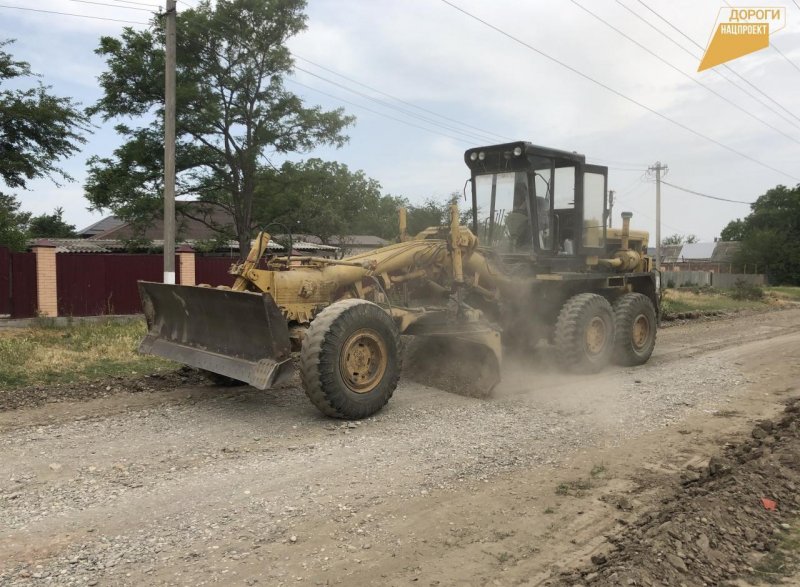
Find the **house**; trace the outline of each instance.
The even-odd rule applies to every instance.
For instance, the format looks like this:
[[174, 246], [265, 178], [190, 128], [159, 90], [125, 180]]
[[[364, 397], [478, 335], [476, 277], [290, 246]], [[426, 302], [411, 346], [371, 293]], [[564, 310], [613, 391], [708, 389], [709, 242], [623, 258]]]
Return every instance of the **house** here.
[[[180, 212], [177, 216], [177, 235], [181, 242], [192, 245], [216, 240], [219, 236], [218, 230], [223, 228], [233, 234], [233, 220], [229, 212], [220, 207], [192, 202], [175, 202]], [[373, 235], [350, 235], [330, 237], [325, 244], [320, 237], [310, 234], [292, 234], [292, 254], [329, 257], [350, 255], [388, 245], [389, 241]], [[122, 243], [136, 239], [142, 239], [150, 242], [157, 247], [161, 246], [164, 228], [162, 219], [154, 219], [141, 231], [136, 229], [132, 224], [110, 216], [80, 231], [79, 236], [86, 241], [103, 241], [104, 246], [113, 248], [112, 241]], [[237, 242], [229, 241], [219, 248], [218, 252], [238, 252], [239, 247]], [[288, 235], [274, 233], [273, 239], [288, 246]]]
[[669, 271], [712, 271], [716, 273], [734, 273], [742, 270], [742, 268], [734, 264], [735, 256], [741, 243], [733, 241], [716, 241], [714, 242], [706, 242], [688, 243], [681, 246], [679, 252], [675, 258], [668, 261], [662, 259], [662, 269]]

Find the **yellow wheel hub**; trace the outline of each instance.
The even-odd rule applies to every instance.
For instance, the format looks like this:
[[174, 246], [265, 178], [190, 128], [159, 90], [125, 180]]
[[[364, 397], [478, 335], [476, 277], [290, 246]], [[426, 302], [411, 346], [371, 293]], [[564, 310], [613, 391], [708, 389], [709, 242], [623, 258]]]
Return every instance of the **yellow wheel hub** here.
[[649, 337], [650, 329], [650, 323], [646, 315], [640, 314], [635, 319], [633, 323], [632, 334], [632, 342], [634, 347], [638, 350], [644, 347]]
[[589, 324], [585, 332], [585, 336], [586, 348], [589, 354], [595, 355], [601, 353], [606, 346], [608, 335], [606, 324], [601, 317], [594, 317]]
[[387, 368], [388, 362], [388, 353], [383, 339], [374, 331], [370, 329], [360, 329], [350, 335], [343, 345], [340, 357], [340, 372], [345, 383], [350, 390], [357, 393], [367, 393], [373, 390], [380, 382]]

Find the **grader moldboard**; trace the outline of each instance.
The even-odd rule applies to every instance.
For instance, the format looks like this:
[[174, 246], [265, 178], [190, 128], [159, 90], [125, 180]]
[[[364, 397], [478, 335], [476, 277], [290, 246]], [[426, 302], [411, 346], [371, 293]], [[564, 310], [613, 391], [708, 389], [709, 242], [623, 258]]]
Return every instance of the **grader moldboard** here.
[[586, 164], [584, 156], [519, 142], [469, 149], [464, 159], [471, 172], [472, 200], [471, 228], [460, 225], [457, 205], [451, 205], [449, 226], [431, 227], [412, 237], [407, 234], [404, 210], [400, 214], [400, 235], [398, 243], [338, 260], [290, 254], [262, 259], [271, 235], [261, 231], [246, 260], [230, 267], [236, 281], [230, 289], [142, 282], [138, 283], [149, 330], [139, 351], [161, 356], [266, 390], [293, 374], [292, 351], [299, 351], [299, 370], [303, 386], [311, 402], [327, 416], [350, 419], [364, 418], [384, 407], [396, 388], [401, 370], [399, 334], [465, 343], [481, 350], [481, 361], [493, 374], [490, 385], [500, 380], [502, 347], [528, 353], [543, 338], [557, 346], [557, 358], [567, 370], [580, 373], [596, 373], [612, 360], [625, 366], [646, 363], [654, 348], [660, 305], [660, 283], [647, 252], [648, 233], [630, 230], [630, 213], [622, 213], [622, 228], [608, 228], [607, 168]]

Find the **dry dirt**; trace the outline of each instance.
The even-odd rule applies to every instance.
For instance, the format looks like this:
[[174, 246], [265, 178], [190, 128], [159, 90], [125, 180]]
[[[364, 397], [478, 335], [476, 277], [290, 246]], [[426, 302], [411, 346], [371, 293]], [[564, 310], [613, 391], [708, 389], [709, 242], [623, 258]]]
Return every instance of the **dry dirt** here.
[[[553, 357], [545, 350], [525, 366], [517, 359], [491, 398], [474, 398], [430, 388], [407, 376], [386, 409], [363, 423], [345, 423], [322, 418], [295, 386], [261, 393], [246, 387], [221, 389], [179, 381], [130, 393], [122, 391], [83, 401], [35, 402], [0, 413], [0, 585], [327, 585], [708, 585], [782, 579], [792, 560], [771, 564], [797, 522], [798, 447], [796, 411], [783, 412], [787, 402], [800, 395], [800, 309], [723, 320], [682, 324], [662, 331], [652, 361], [642, 368], [611, 368], [597, 376], [563, 376], [552, 369]], [[777, 501], [777, 511], [764, 510], [761, 496]]]

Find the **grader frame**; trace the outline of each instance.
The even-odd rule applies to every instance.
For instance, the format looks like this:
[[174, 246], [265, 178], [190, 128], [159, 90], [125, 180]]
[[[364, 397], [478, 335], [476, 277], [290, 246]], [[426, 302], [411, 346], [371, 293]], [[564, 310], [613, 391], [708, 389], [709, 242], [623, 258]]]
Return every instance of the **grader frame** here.
[[[613, 357], [621, 364], [643, 364], [652, 352], [658, 320], [658, 279], [646, 254], [648, 233], [629, 230], [630, 214], [623, 214], [623, 227], [614, 231], [605, 227], [605, 168], [585, 165], [582, 156], [520, 142], [468, 150], [464, 158], [471, 170], [473, 229], [460, 225], [458, 206], [451, 205], [448, 225], [429, 228], [412, 237], [407, 234], [405, 215], [401, 210], [399, 243], [338, 260], [313, 257], [283, 256], [261, 259], [272, 236], [261, 231], [246, 259], [230, 268], [235, 280], [230, 289], [139, 282], [149, 330], [139, 350], [173, 359], [264, 390], [286, 380], [293, 371], [292, 352], [297, 352], [301, 378], [308, 397], [324, 413], [333, 417], [364, 418], [382, 407], [393, 394], [400, 372], [400, 333], [473, 345], [490, 372], [489, 387], [500, 379], [503, 345], [527, 352], [541, 339], [547, 338], [559, 347], [559, 358], [567, 369], [587, 373], [598, 371]], [[568, 186], [572, 202], [558, 199], [565, 176], [559, 169], [568, 169], [573, 178]], [[595, 193], [591, 202], [584, 185], [599, 180], [586, 174], [601, 176], [603, 194]]]

